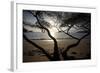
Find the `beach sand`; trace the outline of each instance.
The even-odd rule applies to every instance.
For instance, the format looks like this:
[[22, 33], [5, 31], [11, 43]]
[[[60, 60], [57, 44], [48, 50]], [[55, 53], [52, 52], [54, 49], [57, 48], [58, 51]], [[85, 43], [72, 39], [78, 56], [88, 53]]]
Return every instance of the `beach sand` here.
[[[29, 62], [38, 62], [45, 61], [49, 61], [47, 57], [37, 48], [32, 45], [26, 41], [24, 39], [23, 44], [23, 61], [24, 63]], [[83, 39], [78, 46], [75, 47], [70, 49], [67, 53], [69, 56], [73, 56], [77, 58], [81, 58], [85, 57], [90, 54], [91, 54], [90, 40], [88, 39]], [[53, 45], [54, 47], [53, 42], [52, 40], [31, 40], [33, 41], [38, 44], [38, 45], [42, 47], [51, 54], [53, 53]], [[57, 40], [58, 44], [58, 46], [60, 49], [64, 49], [65, 48], [69, 45], [74, 43], [77, 42], [75, 39], [63, 39], [61, 40]], [[74, 52], [78, 53], [76, 54], [72, 53]], [[36, 54], [33, 54], [34, 53]]]

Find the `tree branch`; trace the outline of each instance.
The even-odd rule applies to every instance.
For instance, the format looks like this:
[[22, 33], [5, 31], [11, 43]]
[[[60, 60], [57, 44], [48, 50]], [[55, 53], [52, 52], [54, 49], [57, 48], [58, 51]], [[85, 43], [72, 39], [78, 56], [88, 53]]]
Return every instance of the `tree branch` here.
[[[71, 49], [69, 48], [77, 47], [75, 46], [79, 45], [80, 41], [90, 34], [90, 33], [89, 29], [82, 26], [83, 28], [88, 29], [88, 30], [87, 34], [86, 34], [80, 38], [74, 37], [73, 35], [69, 34], [70, 29], [76, 24], [72, 24], [74, 25], [68, 26], [70, 28], [68, 28], [66, 33], [64, 30], [60, 29], [62, 32], [73, 38], [77, 40], [77, 42], [73, 44], [70, 45], [62, 51], [62, 55], [64, 58], [65, 59], [71, 59], [67, 56], [67, 52]], [[87, 23], [87, 22], [86, 21], [86, 23]]]
[[67, 60], [67, 53], [70, 49], [71, 48], [75, 47], [79, 45], [80, 41], [90, 34], [90, 32], [88, 32], [88, 33], [79, 39], [78, 40], [76, 43], [70, 45], [66, 48], [65, 49], [62, 53], [62, 54], [65, 60], [66, 58]]
[[69, 32], [71, 28], [72, 27], [75, 25], [72, 26], [67, 29], [67, 32], [66, 32], [60, 28], [61, 31], [71, 37], [77, 40], [79, 40], [79, 38], [75, 37], [70, 34], [69, 33]]
[[54, 60], [60, 60], [59, 54], [60, 56], [58, 48], [57, 40], [51, 35], [49, 30], [41, 24], [37, 16], [36, 17], [36, 18], [40, 26], [47, 31], [48, 35], [54, 42], [54, 53], [53, 54]]
[[[45, 49], [41, 47], [32, 41], [28, 39], [25, 35], [26, 34], [23, 34], [23, 38], [28, 42], [36, 47], [42, 51], [50, 61], [51, 60], [54, 59], [49, 55], [50, 54], [46, 52], [48, 51], [43, 50]], [[25, 28], [25, 30], [26, 30], [26, 29]]]
[[58, 49], [58, 45], [57, 40], [53, 37], [48, 29], [41, 24], [39, 18], [38, 20], [38, 15], [40, 12], [39, 11], [35, 13], [37, 14], [35, 15], [33, 15], [33, 14], [30, 10], [30, 13], [34, 16], [36, 17], [38, 23], [41, 27], [47, 31], [48, 35], [54, 42], [54, 48], [53, 59], [56, 60], [60, 60], [60, 54]]

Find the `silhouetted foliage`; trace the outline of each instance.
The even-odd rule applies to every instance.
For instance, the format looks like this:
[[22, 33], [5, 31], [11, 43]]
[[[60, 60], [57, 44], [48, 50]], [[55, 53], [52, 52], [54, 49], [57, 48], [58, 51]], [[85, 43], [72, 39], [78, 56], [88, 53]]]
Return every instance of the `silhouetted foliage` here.
[[[82, 39], [83, 39], [89, 35], [90, 35], [91, 29], [90, 30], [91, 18], [91, 14], [87, 13], [67, 13], [69, 14], [62, 12], [51, 12], [41, 11], [37, 11], [27, 10], [31, 15], [32, 13], [33, 18], [34, 16], [36, 20], [36, 25], [30, 25], [33, 27], [37, 27], [41, 29], [43, 33], [45, 30], [52, 41], [53, 39], [54, 44], [54, 48], [53, 46], [54, 51], [51, 56], [51, 54], [49, 54], [46, 50], [45, 52], [45, 48], [43, 48], [34, 42], [27, 38], [27, 36], [23, 33], [23, 35], [24, 39], [28, 42], [42, 51], [50, 61], [66, 60], [73, 60], [77, 59], [73, 56], [68, 56], [68, 54], [67, 54], [70, 49], [79, 45]], [[56, 23], [57, 23], [54, 27], [56, 27], [58, 31], [58, 32], [62, 32], [68, 36], [76, 40], [77, 40], [77, 42], [72, 44], [71, 44], [65, 48], [64, 49], [60, 49], [58, 46], [58, 43], [56, 38], [52, 36], [49, 30], [49, 29], [51, 26], [51, 24], [44, 19], [44, 16], [48, 18], [48, 17]], [[80, 30], [80, 29], [83, 31], [79, 31], [76, 33], [84, 33], [84, 35], [79, 38], [71, 34], [70, 35], [70, 31], [72, 28], [76, 28], [76, 30]], [[27, 31], [27, 28], [26, 30], [23, 26], [23, 32], [28, 32]], [[28, 24], [28, 23], [23, 22], [23, 24], [29, 25]], [[74, 52], [72, 52], [73, 55], [74, 53], [74, 55], [78, 53]], [[66, 30], [63, 30], [62, 27], [66, 28]], [[91, 55], [87, 55], [87, 58], [91, 57], [89, 56]], [[59, 27], [58, 26], [58, 22], [59, 24], [60, 22]]]

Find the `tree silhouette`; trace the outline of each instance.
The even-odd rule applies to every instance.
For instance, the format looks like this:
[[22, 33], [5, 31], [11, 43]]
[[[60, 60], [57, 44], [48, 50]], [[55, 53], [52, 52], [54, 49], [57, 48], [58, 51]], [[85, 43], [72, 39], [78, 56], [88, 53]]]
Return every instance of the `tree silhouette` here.
[[[43, 33], [45, 30], [52, 41], [53, 39], [54, 44], [52, 45], [54, 45], [53, 50], [54, 48], [53, 55], [49, 55], [51, 54], [49, 52], [45, 50], [46, 49], [42, 47], [37, 44], [29, 39], [24, 33], [23, 34], [24, 39], [31, 44], [42, 51], [50, 61], [66, 60], [70, 60], [75, 58], [71, 56], [68, 56], [67, 54], [70, 49], [79, 45], [82, 39], [83, 39], [89, 35], [90, 35], [90, 26], [91, 22], [90, 17], [91, 19], [90, 15], [91, 16], [90, 14], [80, 13], [76, 13], [75, 15], [72, 13], [70, 13], [66, 15], [66, 13], [62, 12], [63, 13], [59, 12], [54, 13], [52, 12], [40, 11], [36, 11], [28, 10], [29, 13], [32, 14], [33, 17], [35, 17], [37, 22], [35, 23], [38, 25], [30, 25], [32, 27], [36, 27], [41, 29]], [[53, 26], [59, 31], [57, 32], [61, 32], [74, 39], [78, 41], [77, 42], [66, 47], [67, 48], [62, 49], [58, 47], [58, 43], [56, 38], [52, 36], [49, 29], [48, 30], [48, 26], [50, 28], [51, 26], [49, 25], [51, 24], [45, 21], [42, 20], [44, 20], [43, 15], [46, 14], [49, 16], [53, 16], [54, 20], [55, 18], [54, 23], [57, 23]], [[70, 33], [70, 32], [72, 28], [76, 28], [74, 29], [78, 30], [82, 29], [82, 32], [85, 32], [85, 34], [79, 38], [71, 34]], [[29, 32], [28, 31], [28, 30], [23, 27], [23, 32]], [[27, 23], [23, 21], [23, 24], [28, 25], [30, 24]], [[62, 28], [62, 27], [66, 28], [64, 31]], [[69, 15], [69, 17], [65, 17], [67, 16]], [[76, 54], [75, 52], [72, 53]], [[61, 23], [60, 25], [58, 24]], [[79, 23], [80, 22], [82, 23]]]
[[[48, 54], [44, 49], [44, 48], [41, 47], [35, 43], [31, 41], [23, 34], [23, 35], [25, 39], [26, 40], [33, 45], [43, 51], [44, 54], [46, 55], [48, 59], [56, 61], [56, 60], [60, 60], [60, 54], [58, 50], [59, 48], [58, 47], [57, 40], [52, 36], [50, 32], [46, 27], [41, 24], [39, 19], [38, 16], [40, 12], [38, 12], [40, 11], [36, 12], [35, 16], [32, 12], [33, 11], [29, 11], [35, 18], [36, 16], [37, 22], [41, 27], [41, 28], [46, 30], [49, 37], [53, 40], [54, 44], [54, 50], [53, 57]], [[44, 25], [45, 25], [45, 24], [44, 23]], [[25, 28], [24, 27], [24, 29], [25, 29]]]
[[[90, 14], [83, 14], [81, 13], [76, 16], [68, 19], [68, 21], [67, 19], [65, 23], [70, 24], [70, 26], [68, 25], [63, 25], [68, 28], [65, 30], [63, 30], [60, 28], [62, 32], [74, 39], [78, 41], [77, 42], [73, 44], [70, 45], [63, 50], [62, 54], [65, 60], [71, 59], [73, 58], [70, 58], [67, 54], [67, 53], [70, 49], [79, 45], [82, 39], [83, 39], [89, 35], [90, 35], [90, 29], [91, 19], [90, 21], [91, 17], [90, 19]], [[79, 38], [74, 36], [75, 35], [71, 35], [70, 33], [70, 29], [73, 28], [74, 28], [75, 25], [78, 29], [75, 30], [79, 30], [82, 29], [83, 31], [84, 33], [85, 31], [85, 34]], [[82, 22], [79, 24], [77, 23]]]

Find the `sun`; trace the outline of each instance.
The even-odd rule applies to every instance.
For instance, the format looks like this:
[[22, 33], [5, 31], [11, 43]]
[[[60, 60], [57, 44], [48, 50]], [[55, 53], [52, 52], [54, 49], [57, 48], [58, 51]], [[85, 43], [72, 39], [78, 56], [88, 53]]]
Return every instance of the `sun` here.
[[51, 19], [49, 22], [51, 25], [52, 26], [56, 25], [55, 24]]
[[50, 28], [50, 32], [53, 37], [55, 37], [57, 32], [58, 32], [57, 27], [59, 27], [55, 25], [58, 23], [55, 23], [53, 19], [51, 20], [50, 18], [49, 23], [51, 24]]
[[51, 32], [51, 34], [54, 38], [55, 36], [55, 32]]
[[56, 36], [57, 29], [55, 28], [57, 27], [52, 27], [50, 30], [51, 35], [54, 37]]

